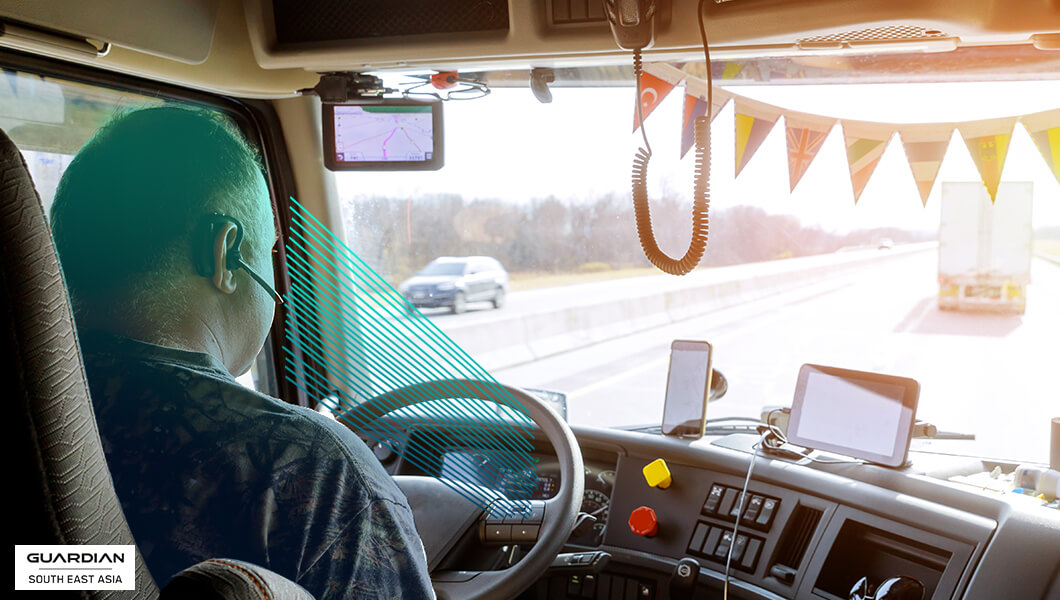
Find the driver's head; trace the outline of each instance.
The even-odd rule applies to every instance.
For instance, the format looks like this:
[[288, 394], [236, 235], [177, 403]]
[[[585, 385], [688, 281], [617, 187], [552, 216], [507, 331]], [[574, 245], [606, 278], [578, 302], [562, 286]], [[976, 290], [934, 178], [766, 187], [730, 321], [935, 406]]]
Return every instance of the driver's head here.
[[268, 191], [257, 156], [239, 132], [219, 115], [189, 108], [159, 107], [137, 110], [116, 116], [93, 136], [77, 154], [62, 177], [51, 210], [52, 229], [79, 326], [103, 330], [159, 344], [214, 354], [234, 375], [245, 372], [262, 346], [275, 310], [273, 298], [242, 269], [231, 270], [230, 255], [237, 229], [233, 221], [204, 225], [211, 214], [229, 215], [243, 224], [242, 258], [271, 285], [272, 281], [271, 249], [275, 241], [275, 228]]

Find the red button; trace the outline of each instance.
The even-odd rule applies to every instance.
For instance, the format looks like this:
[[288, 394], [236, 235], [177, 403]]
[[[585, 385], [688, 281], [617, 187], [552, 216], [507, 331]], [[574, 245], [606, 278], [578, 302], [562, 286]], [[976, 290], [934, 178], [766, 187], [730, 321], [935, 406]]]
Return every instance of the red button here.
[[641, 506], [632, 512], [629, 519], [629, 525], [632, 532], [639, 535], [650, 537], [656, 535], [658, 528], [658, 521], [655, 512], [650, 508], [646, 506]]

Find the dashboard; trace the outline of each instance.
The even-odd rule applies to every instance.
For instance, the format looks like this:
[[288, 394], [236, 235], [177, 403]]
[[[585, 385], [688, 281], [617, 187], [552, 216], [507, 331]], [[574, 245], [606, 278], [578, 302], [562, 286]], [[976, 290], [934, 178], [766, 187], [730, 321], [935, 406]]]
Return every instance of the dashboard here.
[[[733, 598], [774, 599], [802, 598], [844, 600], [857, 579], [866, 577], [875, 584], [890, 576], [907, 575], [923, 582], [926, 598], [1060, 598], [1060, 512], [1016, 495], [992, 493], [947, 481], [950, 476], [992, 469], [993, 465], [964, 458], [913, 452], [912, 465], [899, 470], [864, 464], [818, 464], [757, 456], [742, 516], [738, 500], [757, 436], [739, 434], [689, 441], [636, 432], [573, 427], [585, 460], [586, 473], [582, 512], [593, 514], [599, 521], [568, 541], [567, 552], [600, 551], [612, 555], [605, 568], [596, 572], [549, 572], [520, 598], [660, 599], [677, 598], [671, 580], [681, 559], [692, 559], [700, 566], [690, 598], [707, 597], [723, 587], [727, 551], [733, 546], [729, 591]], [[534, 496], [544, 499], [555, 493], [558, 480], [555, 458], [544, 440], [536, 442], [533, 456], [538, 459]], [[665, 490], [647, 485], [642, 468], [661, 456], [666, 461], [673, 481]], [[649, 506], [659, 521], [654, 536], [637, 535], [627, 522], [634, 510]], [[393, 456], [382, 462], [393, 474], [424, 474]], [[463, 460], [477, 452], [470, 446], [451, 449], [452, 459]], [[393, 444], [418, 444], [415, 430]], [[735, 538], [732, 530], [738, 516], [741, 522]]]

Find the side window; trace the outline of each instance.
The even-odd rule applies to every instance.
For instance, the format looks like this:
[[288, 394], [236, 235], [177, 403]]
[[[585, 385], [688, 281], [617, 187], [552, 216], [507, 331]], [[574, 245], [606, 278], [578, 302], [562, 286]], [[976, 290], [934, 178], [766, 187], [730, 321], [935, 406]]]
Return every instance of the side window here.
[[[165, 104], [171, 101], [129, 92], [4, 69], [0, 83], [0, 128], [14, 141], [23, 155], [48, 216], [60, 179], [78, 151], [111, 116], [122, 111]], [[245, 386], [275, 395], [276, 387], [269, 339], [249, 371], [237, 380]]]

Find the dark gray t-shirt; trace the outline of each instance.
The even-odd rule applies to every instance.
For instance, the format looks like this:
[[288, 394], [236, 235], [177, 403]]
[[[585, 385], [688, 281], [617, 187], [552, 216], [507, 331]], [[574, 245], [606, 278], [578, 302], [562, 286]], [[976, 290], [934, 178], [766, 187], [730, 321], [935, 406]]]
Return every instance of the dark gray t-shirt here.
[[236, 558], [264, 566], [300, 584], [318, 598], [415, 599], [433, 597], [424, 554], [406, 499], [363, 442], [346, 427], [313, 411], [291, 405], [243, 387], [210, 355], [173, 349], [94, 332], [81, 334], [86, 370], [106, 458], [124, 512], [151, 573], [162, 587], [180, 570], [208, 558]]

